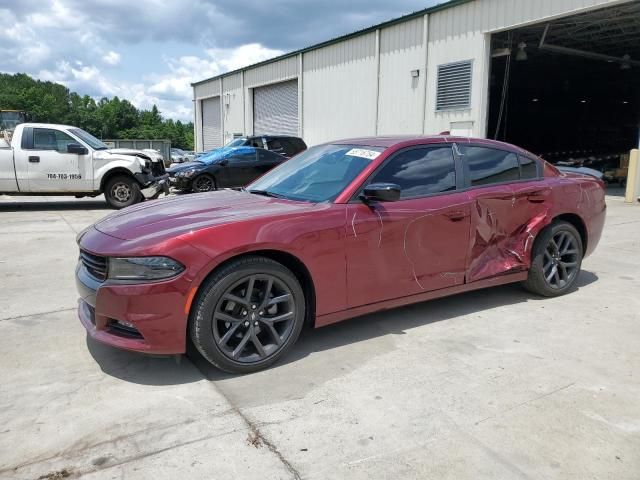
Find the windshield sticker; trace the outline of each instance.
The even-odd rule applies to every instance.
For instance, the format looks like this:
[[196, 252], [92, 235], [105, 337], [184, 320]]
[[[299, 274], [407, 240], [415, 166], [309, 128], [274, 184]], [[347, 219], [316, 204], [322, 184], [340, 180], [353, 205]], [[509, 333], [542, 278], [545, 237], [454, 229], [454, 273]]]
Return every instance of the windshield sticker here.
[[380, 152], [372, 150], [357, 148], [353, 148], [345, 154], [348, 156], [352, 156], [364, 158], [369, 160], [373, 160], [379, 156]]

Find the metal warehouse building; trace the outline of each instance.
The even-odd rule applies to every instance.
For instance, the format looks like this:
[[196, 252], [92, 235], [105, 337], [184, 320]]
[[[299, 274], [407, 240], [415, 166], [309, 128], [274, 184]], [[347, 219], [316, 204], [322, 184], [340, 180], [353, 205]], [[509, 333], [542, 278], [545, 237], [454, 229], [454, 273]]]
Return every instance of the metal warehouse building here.
[[395, 134], [431, 134], [449, 130], [452, 134], [495, 138], [511, 141], [540, 154], [568, 153], [580, 148], [589, 151], [627, 151], [638, 146], [640, 106], [640, 2], [625, 0], [455, 0], [239, 70], [193, 84], [195, 112], [196, 147], [199, 152], [220, 146], [236, 136], [255, 134], [291, 134], [301, 136], [310, 145], [346, 137]]

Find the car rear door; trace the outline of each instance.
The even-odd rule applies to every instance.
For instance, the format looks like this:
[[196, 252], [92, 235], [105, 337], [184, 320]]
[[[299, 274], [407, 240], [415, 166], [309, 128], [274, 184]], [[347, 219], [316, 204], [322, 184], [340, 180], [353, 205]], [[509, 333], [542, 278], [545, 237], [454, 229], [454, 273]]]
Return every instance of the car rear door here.
[[536, 227], [536, 222], [544, 221], [544, 215], [539, 218], [539, 209], [530, 207], [537, 204], [536, 195], [544, 196], [546, 187], [542, 185], [529, 187], [516, 195], [516, 191], [525, 185], [521, 179], [521, 169], [518, 154], [512, 151], [483, 145], [465, 144], [456, 146], [456, 150], [460, 157], [464, 168], [465, 185], [472, 203], [471, 214], [471, 230], [467, 266], [467, 283], [503, 274], [525, 270], [529, 265], [528, 259], [533, 242], [533, 232]]
[[462, 284], [465, 278], [466, 257], [469, 241], [470, 219], [470, 205], [467, 194], [458, 190], [461, 185], [461, 169], [453, 155], [451, 144], [438, 145], [414, 147], [400, 151], [391, 157], [372, 175], [367, 184], [381, 182], [398, 184], [402, 190], [400, 200], [395, 202], [378, 202], [367, 205], [358, 200], [351, 202], [347, 209], [346, 252], [349, 308]]

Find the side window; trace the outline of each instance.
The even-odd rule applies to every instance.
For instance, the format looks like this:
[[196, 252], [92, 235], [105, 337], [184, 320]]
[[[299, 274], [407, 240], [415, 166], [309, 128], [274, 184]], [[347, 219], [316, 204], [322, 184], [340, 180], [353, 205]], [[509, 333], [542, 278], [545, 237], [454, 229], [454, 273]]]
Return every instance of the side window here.
[[257, 149], [259, 161], [269, 163], [277, 163], [281, 162], [286, 159], [282, 155], [275, 152], [263, 149]]
[[249, 145], [250, 146], [257, 148], [264, 148], [264, 146], [261, 138], [255, 138], [250, 140]]
[[519, 156], [520, 165], [520, 169], [521, 179], [525, 180], [528, 179], [536, 179], [540, 176], [538, 174], [537, 161], [527, 157]]
[[484, 147], [464, 146], [459, 146], [471, 186], [481, 186], [520, 180], [520, 175], [518, 157], [516, 154], [506, 151]]
[[53, 150], [62, 153], [67, 153], [67, 146], [71, 143], [78, 143], [78, 142], [66, 134], [58, 130], [38, 128], [33, 128], [33, 149], [38, 150]]
[[266, 141], [268, 150], [278, 152], [278, 153], [283, 151], [283, 147], [280, 141], [276, 139], [270, 139]]
[[228, 159], [230, 165], [252, 162], [256, 160], [257, 154], [257, 149], [252, 152], [242, 153], [236, 154], [232, 156]]
[[418, 148], [405, 151], [392, 158], [379, 172], [375, 174], [370, 183], [393, 183], [401, 186], [401, 199], [405, 199], [456, 190], [456, 182], [455, 163], [451, 147], [447, 146], [440, 147]]

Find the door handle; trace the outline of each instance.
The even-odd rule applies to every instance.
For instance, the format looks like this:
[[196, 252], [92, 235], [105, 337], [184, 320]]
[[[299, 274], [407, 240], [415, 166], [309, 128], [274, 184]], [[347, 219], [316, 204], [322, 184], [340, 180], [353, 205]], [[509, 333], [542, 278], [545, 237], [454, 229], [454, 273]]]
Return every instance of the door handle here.
[[448, 219], [454, 222], [457, 222], [462, 220], [469, 216], [469, 214], [465, 212], [461, 211], [455, 211], [445, 214]]
[[39, 163], [40, 161], [40, 157], [38, 156], [29, 156], [28, 159], [29, 162], [32, 163]]

